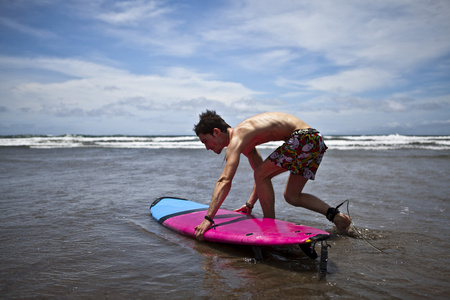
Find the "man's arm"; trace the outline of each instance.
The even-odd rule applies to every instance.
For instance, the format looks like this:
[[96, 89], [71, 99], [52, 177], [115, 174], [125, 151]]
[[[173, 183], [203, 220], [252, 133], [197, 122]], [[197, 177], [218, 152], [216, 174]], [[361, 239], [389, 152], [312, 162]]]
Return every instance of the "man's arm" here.
[[[240, 152], [235, 150], [235, 147], [229, 146], [226, 152], [226, 156], [227, 160], [223, 171], [220, 177], [217, 181], [214, 190], [209, 208], [207, 212], [207, 216], [212, 219], [213, 219], [221, 205], [230, 191], [233, 179], [239, 164], [240, 156]], [[195, 235], [198, 240], [203, 240], [203, 236], [205, 232], [209, 229], [212, 224], [209, 220], [205, 219], [202, 223], [195, 227], [196, 232]]]
[[246, 154], [246, 155], [253, 170], [254, 170], [258, 167], [263, 163], [263, 161], [262, 157], [259, 152], [256, 148], [253, 148], [251, 151]]
[[[253, 170], [254, 170], [260, 166], [263, 162], [262, 156], [260, 154], [256, 148], [254, 148], [246, 155]], [[251, 211], [255, 203], [257, 202], [258, 198], [256, 191], [256, 185], [254, 184], [251, 196], [250, 197], [246, 204], [240, 208], [235, 210], [236, 212], [251, 213]]]

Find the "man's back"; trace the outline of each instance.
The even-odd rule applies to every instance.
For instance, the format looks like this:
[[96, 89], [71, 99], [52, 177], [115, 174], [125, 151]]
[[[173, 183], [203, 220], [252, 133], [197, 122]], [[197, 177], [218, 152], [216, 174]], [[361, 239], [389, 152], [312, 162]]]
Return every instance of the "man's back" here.
[[287, 140], [294, 130], [298, 129], [309, 128], [310, 126], [296, 117], [285, 113], [273, 112], [265, 113], [254, 116], [247, 119], [233, 128], [229, 144], [238, 143], [242, 145], [237, 148], [241, 149], [241, 153], [247, 154], [250, 151], [256, 146], [267, 142], [274, 141]]

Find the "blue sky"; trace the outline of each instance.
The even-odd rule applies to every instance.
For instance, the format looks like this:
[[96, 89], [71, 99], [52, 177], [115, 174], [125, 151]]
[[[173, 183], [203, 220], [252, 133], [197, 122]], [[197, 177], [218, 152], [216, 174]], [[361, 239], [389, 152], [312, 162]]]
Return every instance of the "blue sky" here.
[[354, 0], [307, 1], [277, 0], [222, 0], [162, 1], [140, 0], [120, 1], [98, 0], [1, 0], [0, 5], [0, 134], [126, 134], [135, 135], [170, 134], [193, 134], [192, 127], [198, 120], [198, 114], [206, 109], [215, 109], [233, 127], [245, 118], [266, 111], [290, 112], [325, 134], [450, 134], [450, 1], [396, 0], [360, 1]]

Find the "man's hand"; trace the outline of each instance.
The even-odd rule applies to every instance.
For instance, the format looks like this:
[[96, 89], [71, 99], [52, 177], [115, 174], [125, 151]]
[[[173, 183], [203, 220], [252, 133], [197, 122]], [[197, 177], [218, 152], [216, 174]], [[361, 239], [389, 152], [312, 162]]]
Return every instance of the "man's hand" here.
[[252, 209], [250, 208], [246, 205], [242, 206], [241, 208], [234, 210], [235, 212], [239, 212], [247, 214], [251, 214]]
[[204, 240], [204, 235], [206, 231], [208, 231], [212, 224], [211, 222], [205, 219], [202, 223], [195, 227], [195, 236], [197, 240], [202, 241]]

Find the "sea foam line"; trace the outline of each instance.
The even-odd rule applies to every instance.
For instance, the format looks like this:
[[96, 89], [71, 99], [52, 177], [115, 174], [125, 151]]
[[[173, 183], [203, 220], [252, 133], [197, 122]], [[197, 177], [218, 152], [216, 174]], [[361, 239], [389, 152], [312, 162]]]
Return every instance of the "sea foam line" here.
[[[196, 136], [94, 136], [72, 135], [65, 135], [63, 136], [0, 136], [0, 147], [23, 147], [47, 149], [58, 148], [132, 148], [155, 149], [201, 149], [205, 147]], [[341, 150], [378, 150], [411, 149], [446, 150], [450, 150], [450, 136], [419, 136], [389, 135], [363, 136], [325, 136], [325, 142], [330, 149]], [[261, 149], [270, 149], [275, 148], [282, 144], [282, 141], [270, 142], [257, 147]]]

